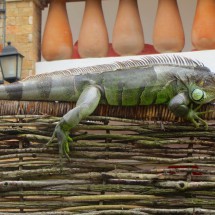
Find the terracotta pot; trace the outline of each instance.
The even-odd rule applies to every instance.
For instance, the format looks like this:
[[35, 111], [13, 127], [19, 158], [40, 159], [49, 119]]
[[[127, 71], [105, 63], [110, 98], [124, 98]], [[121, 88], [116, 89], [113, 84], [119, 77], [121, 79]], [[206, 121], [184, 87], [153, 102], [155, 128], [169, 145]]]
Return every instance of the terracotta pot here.
[[144, 46], [144, 36], [140, 17], [138, 9], [137, 0], [120, 0], [116, 19], [113, 31], [112, 42], [114, 51], [120, 55], [133, 55], [138, 54], [143, 50]]
[[45, 59], [49, 61], [53, 60], [57, 60], [68, 59], [72, 57], [73, 49], [73, 42], [72, 35], [71, 31], [67, 14], [66, 5], [66, 0], [51, 0], [47, 19], [45, 29], [43, 36], [42, 45], [42, 54]]
[[86, 0], [84, 13], [80, 32], [78, 42], [78, 51], [80, 55], [82, 58], [93, 57], [102, 57], [107, 56], [108, 50], [108, 35], [102, 9], [101, 0]]
[[215, 1], [213, 0], [198, 0], [197, 3], [195, 15], [192, 30], [192, 43], [195, 49], [200, 50], [211, 49], [215, 49]]
[[179, 52], [183, 49], [185, 41], [184, 32], [182, 23], [178, 7], [177, 2], [176, 0], [159, 0], [157, 10], [153, 34], [153, 42], [155, 49], [159, 52]]

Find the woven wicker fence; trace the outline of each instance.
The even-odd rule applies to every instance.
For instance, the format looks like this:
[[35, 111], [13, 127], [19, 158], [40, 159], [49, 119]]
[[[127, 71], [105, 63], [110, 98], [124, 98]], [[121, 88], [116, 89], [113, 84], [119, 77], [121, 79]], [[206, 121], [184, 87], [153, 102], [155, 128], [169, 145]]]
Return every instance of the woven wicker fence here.
[[[171, 114], [160, 108], [140, 110], [140, 114], [145, 114], [147, 121], [103, 116], [93, 116], [84, 121], [71, 133], [74, 141], [71, 147], [71, 162], [66, 158], [59, 158], [57, 140], [52, 147], [45, 147], [60, 116], [69, 109], [71, 104], [55, 103], [7, 102], [1, 102], [0, 135], [0, 214], [36, 214], [40, 215], [47, 214], [83, 214], [87, 215], [122, 214], [133, 214], [137, 215], [152, 214], [215, 214], [215, 131], [214, 120], [209, 120], [209, 127], [207, 131], [203, 128], [194, 129], [192, 125], [181, 122], [149, 121], [155, 118], [172, 118]], [[214, 119], [214, 114], [210, 113], [207, 117]], [[96, 113], [102, 110], [104, 112], [105, 107], [101, 107]], [[131, 114], [132, 111], [124, 110]]]

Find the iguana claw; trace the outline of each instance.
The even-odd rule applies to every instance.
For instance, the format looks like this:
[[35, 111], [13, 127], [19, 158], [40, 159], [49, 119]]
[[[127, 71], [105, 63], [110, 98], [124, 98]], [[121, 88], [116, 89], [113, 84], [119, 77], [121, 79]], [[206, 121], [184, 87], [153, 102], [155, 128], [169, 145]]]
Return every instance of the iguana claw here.
[[206, 128], [204, 129], [208, 129], [208, 123], [200, 117], [198, 116], [204, 114], [211, 112], [213, 112], [209, 110], [209, 111], [202, 112], [198, 112], [199, 108], [200, 110], [201, 105], [200, 104], [197, 108], [193, 109], [192, 110], [193, 105], [192, 104], [189, 112], [187, 116], [187, 119], [191, 121], [197, 129], [201, 124]]
[[68, 131], [64, 131], [64, 130], [61, 126], [59, 122], [55, 128], [55, 129], [51, 138], [47, 144], [45, 145], [48, 146], [52, 143], [52, 142], [55, 137], [57, 137], [58, 142], [59, 146], [59, 151], [60, 157], [63, 157], [64, 154], [68, 159], [69, 161], [70, 159], [69, 154], [70, 150], [69, 146], [71, 141], [73, 141], [71, 137], [70, 138], [69, 133]]
[[196, 112], [192, 110], [188, 113], [187, 119], [191, 121], [193, 123], [196, 128], [197, 128], [201, 125], [200, 124], [204, 125], [205, 128], [208, 129], [208, 125], [206, 121], [199, 117], [199, 116], [201, 113]]

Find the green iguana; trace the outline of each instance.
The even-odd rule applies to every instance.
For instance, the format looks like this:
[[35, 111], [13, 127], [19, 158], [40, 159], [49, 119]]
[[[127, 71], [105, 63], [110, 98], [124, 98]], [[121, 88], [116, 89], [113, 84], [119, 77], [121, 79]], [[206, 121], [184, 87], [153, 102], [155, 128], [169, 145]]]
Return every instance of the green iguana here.
[[[49, 143], [51, 143], [56, 135], [60, 148], [60, 153], [65, 154], [68, 158], [69, 148], [69, 144], [72, 140], [69, 135], [69, 131], [77, 125], [82, 120], [94, 112], [99, 103], [117, 106], [130, 106], [160, 104], [167, 104], [170, 110], [177, 116], [183, 117], [193, 122], [195, 126], [202, 124], [207, 127], [207, 123], [198, 116], [201, 114], [198, 110], [201, 105], [207, 103], [215, 102], [215, 73], [212, 72], [200, 62], [181, 56], [158, 55], [156, 56], [146, 56], [139, 60], [130, 60], [110, 64], [93, 66], [60, 71], [29, 77], [19, 82], [13, 84], [0, 86], [0, 99], [7, 100], [17, 100], [38, 101], [42, 100], [51, 101], [72, 101], [77, 102], [76, 107], [65, 114], [56, 126], [54, 133]], [[197, 106], [194, 110], [193, 105]]]

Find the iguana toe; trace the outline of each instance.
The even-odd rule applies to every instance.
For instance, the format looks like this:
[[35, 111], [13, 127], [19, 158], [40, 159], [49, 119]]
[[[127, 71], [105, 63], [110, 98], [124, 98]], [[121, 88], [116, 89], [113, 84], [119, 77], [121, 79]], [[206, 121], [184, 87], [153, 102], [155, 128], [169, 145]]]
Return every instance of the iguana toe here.
[[70, 160], [69, 154], [70, 152], [70, 147], [69, 149], [70, 142], [72, 142], [73, 141], [71, 137], [69, 136], [69, 132], [63, 129], [60, 123], [59, 122], [56, 126], [52, 136], [48, 143], [47, 142], [46, 146], [49, 146], [52, 142], [55, 137], [57, 137], [58, 142], [59, 146], [59, 151], [60, 157], [63, 157], [64, 155]]
[[191, 109], [188, 114], [187, 117], [187, 119], [193, 123], [196, 128], [197, 128], [201, 125], [202, 125], [206, 128], [204, 129], [208, 129], [208, 123], [200, 117], [198, 116], [205, 113], [206, 112], [198, 112], [195, 110], [193, 110]]
[[64, 154], [68, 159], [69, 161], [70, 159], [70, 155], [69, 157], [70, 150], [69, 145], [70, 147], [70, 142], [72, 142], [72, 138], [70, 138], [67, 134], [66, 140], [65, 140], [61, 142], [59, 147], [62, 147], [62, 150], [60, 150], [63, 157]]

